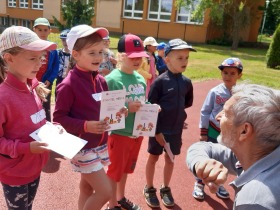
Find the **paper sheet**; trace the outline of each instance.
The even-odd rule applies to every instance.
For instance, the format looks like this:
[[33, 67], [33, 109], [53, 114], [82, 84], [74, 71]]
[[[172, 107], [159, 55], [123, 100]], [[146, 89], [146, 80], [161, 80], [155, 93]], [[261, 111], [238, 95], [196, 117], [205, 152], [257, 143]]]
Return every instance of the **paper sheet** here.
[[155, 136], [156, 125], [158, 116], [159, 106], [155, 104], [142, 104], [142, 105], [135, 115], [134, 125], [133, 132], [133, 136], [151, 136], [151, 137]]
[[121, 89], [123, 90], [106, 91], [102, 92], [101, 95], [101, 102], [100, 117], [100, 121], [104, 121], [103, 120], [108, 122], [110, 127], [110, 128], [106, 130], [108, 131], [126, 128], [125, 127], [125, 116], [119, 112], [125, 105], [126, 89]]
[[51, 123], [47, 122], [46, 124], [29, 135], [33, 138], [33, 139], [40, 142], [44, 142], [48, 144], [47, 148], [64, 156], [70, 159], [72, 159], [84, 146], [87, 142], [88, 141], [86, 141], [64, 131], [64, 132], [60, 134], [58, 128], [54, 125]]

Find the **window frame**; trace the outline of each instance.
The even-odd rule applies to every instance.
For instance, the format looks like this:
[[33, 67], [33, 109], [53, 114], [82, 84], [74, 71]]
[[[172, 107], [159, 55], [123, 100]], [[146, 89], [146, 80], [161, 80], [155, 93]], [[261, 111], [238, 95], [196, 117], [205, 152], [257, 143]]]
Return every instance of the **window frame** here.
[[[19, 0], [19, 8], [21, 8], [25, 9], [29, 8], [29, 1], [27, 0]], [[23, 5], [23, 6], [22, 7], [22, 5]]]
[[[143, 19], [144, 2], [143, 0], [142, 11], [140, 10], [135, 10], [135, 5], [137, 0], [132, 0], [132, 8], [131, 10], [125, 9], [126, 3], [129, 0], [124, 0], [123, 9], [123, 18], [136, 19], [140, 20]], [[131, 16], [128, 16], [124, 14], [127, 13], [131, 13]], [[141, 14], [141, 17], [138, 17], [134, 15], [137, 14]]]
[[[149, 0], [148, 13], [148, 15], [147, 19], [151, 21], [167, 22], [171, 22], [172, 8], [172, 0], [171, 3], [171, 9], [170, 7], [171, 11], [169, 12], [161, 12], [162, 2], [165, 0], [157, 0], [158, 2], [158, 10], [157, 12], [153, 11], [150, 11], [151, 4], [152, 0]], [[161, 19], [160, 17], [162, 16], [169, 16], [169, 20], [165, 19]], [[151, 18], [150, 15], [157, 15], [157, 18]]]
[[[44, 1], [42, 0], [36, 0], [32, 0], [32, 9], [41, 10], [45, 9], [44, 8]], [[41, 1], [43, 2], [41, 3], [40, 1]]]
[[17, 0], [8, 0], [8, 7], [15, 8], [17, 5]]

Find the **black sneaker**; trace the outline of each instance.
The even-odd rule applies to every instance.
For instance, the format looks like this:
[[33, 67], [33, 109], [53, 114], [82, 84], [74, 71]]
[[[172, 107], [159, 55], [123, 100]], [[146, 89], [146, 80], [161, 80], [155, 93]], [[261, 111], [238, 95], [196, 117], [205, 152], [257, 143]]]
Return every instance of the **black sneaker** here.
[[171, 191], [170, 187], [164, 187], [162, 186], [160, 190], [160, 195], [163, 203], [166, 207], [170, 207], [174, 206], [174, 201]]
[[145, 199], [145, 200], [148, 206], [153, 207], [151, 208], [156, 208], [160, 207], [159, 201], [156, 194], [156, 189], [153, 187], [147, 188], [147, 186], [145, 186], [144, 190], [143, 188], [143, 192]]
[[118, 201], [118, 203], [121, 207], [122, 209], [127, 210], [141, 210], [141, 207], [135, 204], [129, 200], [124, 197], [122, 199]]
[[219, 186], [218, 191], [216, 193], [217, 196], [222, 199], [228, 199], [230, 196], [228, 192], [223, 186]]
[[115, 206], [115, 207], [108, 209], [104, 209], [107, 210], [121, 210], [123, 209], [119, 206]]

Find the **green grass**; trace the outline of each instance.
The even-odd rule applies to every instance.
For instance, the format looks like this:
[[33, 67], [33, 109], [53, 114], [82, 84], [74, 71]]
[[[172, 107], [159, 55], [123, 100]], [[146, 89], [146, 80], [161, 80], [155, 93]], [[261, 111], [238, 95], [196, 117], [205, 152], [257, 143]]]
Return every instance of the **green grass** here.
[[[272, 69], [266, 67], [265, 55], [267, 50], [265, 49], [240, 48], [236, 51], [232, 51], [229, 47], [218, 46], [214, 45], [198, 45], [194, 44], [193, 47], [197, 49], [197, 52], [191, 52], [188, 67], [184, 73], [188, 77], [194, 81], [200, 81], [212, 79], [220, 79], [221, 77], [220, 72], [217, 67], [223, 60], [229, 57], [237, 57], [241, 59], [244, 67], [243, 74], [241, 81], [247, 80], [251, 83], [261, 84], [278, 89], [280, 89], [280, 84], [279, 80], [280, 76], [280, 70], [276, 70]], [[120, 36], [111, 36], [111, 47], [116, 53], [117, 43]], [[52, 41], [58, 43], [58, 46], [61, 47], [61, 42], [57, 34], [51, 34], [49, 38]]]
[[258, 38], [258, 42], [265, 43], [269, 44], [270, 42], [271, 44], [272, 36], [270, 36], [266, 34], [261, 34], [263, 35], [259, 35]]

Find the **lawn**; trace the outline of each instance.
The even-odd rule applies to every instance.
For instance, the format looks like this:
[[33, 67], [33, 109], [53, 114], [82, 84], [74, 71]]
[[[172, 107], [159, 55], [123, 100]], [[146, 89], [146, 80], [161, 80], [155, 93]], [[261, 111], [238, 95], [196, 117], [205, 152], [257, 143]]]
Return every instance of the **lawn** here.
[[[265, 57], [267, 49], [240, 48], [236, 51], [230, 50], [230, 47], [224, 47], [224, 46], [193, 44], [193, 47], [197, 49], [197, 52], [191, 52], [190, 55], [189, 64], [187, 70], [183, 73], [193, 81], [201, 81], [211, 79], [221, 79], [220, 72], [217, 67], [225, 58], [232, 57], [237, 57], [241, 59], [244, 67], [243, 74], [241, 81], [245, 80], [253, 83], [260, 84], [275, 88], [280, 89], [280, 84], [279, 80], [280, 76], [280, 70], [276, 70], [272, 69], [266, 67], [266, 59]], [[119, 36], [111, 36], [111, 47], [116, 54], [117, 43]], [[49, 38], [53, 41], [57, 43], [60, 48], [61, 46], [61, 42], [59, 39], [57, 34], [51, 34]]]

